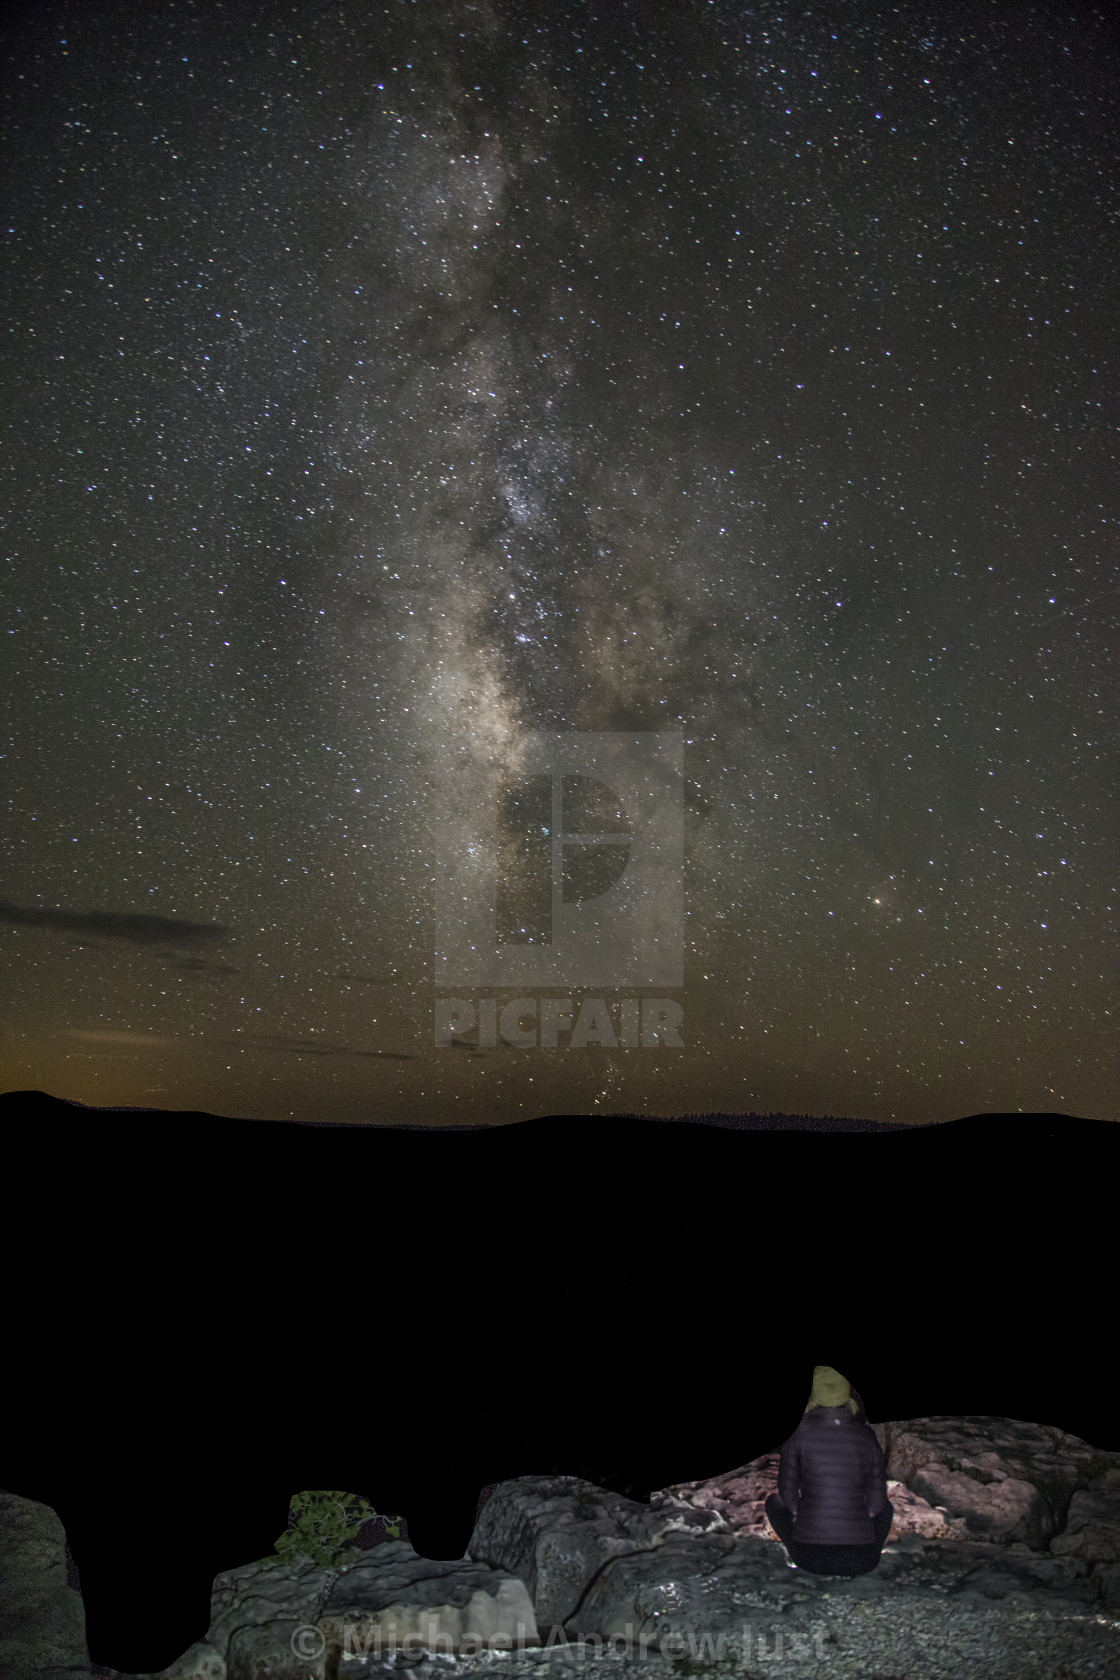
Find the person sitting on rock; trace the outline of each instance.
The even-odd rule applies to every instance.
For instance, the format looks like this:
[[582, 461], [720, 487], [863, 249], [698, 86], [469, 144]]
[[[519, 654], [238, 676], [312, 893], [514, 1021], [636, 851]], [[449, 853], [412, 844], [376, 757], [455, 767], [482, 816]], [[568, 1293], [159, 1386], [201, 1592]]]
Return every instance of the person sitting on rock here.
[[777, 1490], [765, 1500], [766, 1517], [785, 1548], [790, 1565], [817, 1574], [855, 1575], [875, 1570], [895, 1514], [887, 1496], [886, 1463], [879, 1443], [849, 1382], [830, 1366], [815, 1366], [811, 1395], [798, 1428], [781, 1448]]

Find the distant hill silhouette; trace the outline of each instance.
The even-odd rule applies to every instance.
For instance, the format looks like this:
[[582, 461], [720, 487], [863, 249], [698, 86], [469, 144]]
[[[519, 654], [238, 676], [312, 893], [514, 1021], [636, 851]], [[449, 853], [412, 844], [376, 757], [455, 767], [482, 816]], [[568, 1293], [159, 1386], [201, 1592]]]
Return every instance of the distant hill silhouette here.
[[[844, 1132], [893, 1132], [916, 1129], [915, 1123], [883, 1122], [860, 1118], [777, 1113], [735, 1115], [719, 1112], [710, 1112], [670, 1117], [633, 1114], [622, 1115], [618, 1118], [644, 1118], [652, 1120], [668, 1120], [674, 1124], [698, 1124], [737, 1130], [778, 1130]], [[919, 1126], [940, 1124], [944, 1122], [923, 1122]]]

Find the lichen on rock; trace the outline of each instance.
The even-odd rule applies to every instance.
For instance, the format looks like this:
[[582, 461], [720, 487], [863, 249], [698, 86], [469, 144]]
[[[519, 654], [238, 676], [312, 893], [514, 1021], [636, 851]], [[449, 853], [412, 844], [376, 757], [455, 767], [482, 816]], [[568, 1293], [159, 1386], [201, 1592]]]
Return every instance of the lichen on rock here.
[[[363, 1525], [380, 1515], [366, 1498], [342, 1491], [328, 1490], [305, 1490], [295, 1495], [291, 1501], [288, 1527], [275, 1543], [275, 1556], [263, 1562], [290, 1562], [297, 1558], [306, 1558], [319, 1567], [338, 1568], [351, 1561], [360, 1547], [359, 1535]], [[401, 1518], [384, 1518], [386, 1530], [393, 1539], [400, 1539]]]

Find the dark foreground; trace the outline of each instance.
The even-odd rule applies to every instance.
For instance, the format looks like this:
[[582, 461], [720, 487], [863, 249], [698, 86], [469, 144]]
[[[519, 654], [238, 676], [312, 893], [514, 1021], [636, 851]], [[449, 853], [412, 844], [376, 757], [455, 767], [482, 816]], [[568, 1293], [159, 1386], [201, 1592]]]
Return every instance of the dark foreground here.
[[567, 1471], [632, 1498], [745, 1463], [787, 1437], [800, 1419], [817, 1362], [842, 1370], [875, 1418], [988, 1415], [1054, 1424], [1106, 1449], [1120, 1450], [1102, 1305], [1110, 1286], [1120, 1125], [1061, 1115], [978, 1115], [924, 1127], [791, 1123], [558, 1116], [470, 1132], [258, 1122], [156, 1110], [97, 1110], [24, 1091], [0, 1097], [5, 1166], [3, 1249], [10, 1361], [0, 1487], [51, 1506], [62, 1520], [79, 1570], [91, 1660], [127, 1673], [158, 1672], [207, 1630], [215, 1575], [270, 1553], [298, 1489], [345, 1488], [408, 1520], [409, 1541], [425, 1558], [462, 1558], [484, 1486], [515, 1475]]

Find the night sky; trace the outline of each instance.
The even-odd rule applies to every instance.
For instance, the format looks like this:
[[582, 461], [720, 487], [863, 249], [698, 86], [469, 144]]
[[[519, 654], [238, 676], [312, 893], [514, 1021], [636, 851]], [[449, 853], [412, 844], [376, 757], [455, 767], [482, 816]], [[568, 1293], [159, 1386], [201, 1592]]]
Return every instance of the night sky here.
[[[1117, 536], [1115, 425], [1117, 14], [1107, 5], [632, 3], [141, 1], [9, 6], [3, 15], [4, 570], [3, 1085], [94, 1103], [379, 1124], [507, 1122], [548, 1113], [789, 1113], [919, 1122], [1021, 1108], [1117, 1120], [1114, 1046]], [[683, 748], [683, 986], [436, 988], [438, 845], [472, 844], [441, 767], [449, 750], [486, 807], [523, 768], [526, 731], [667, 735]], [[628, 996], [678, 1001], [682, 1045], [486, 1047], [435, 1045], [436, 999], [602, 996], [616, 1025]]]

